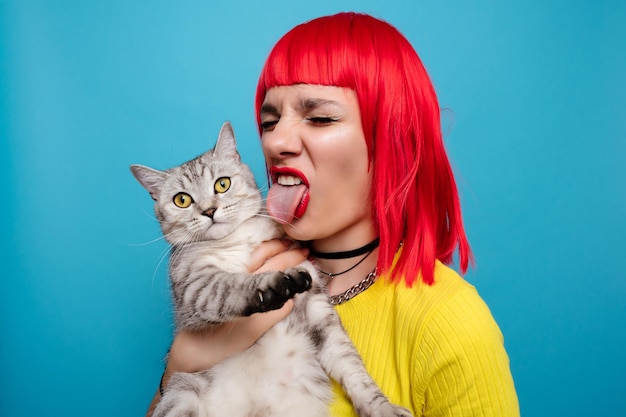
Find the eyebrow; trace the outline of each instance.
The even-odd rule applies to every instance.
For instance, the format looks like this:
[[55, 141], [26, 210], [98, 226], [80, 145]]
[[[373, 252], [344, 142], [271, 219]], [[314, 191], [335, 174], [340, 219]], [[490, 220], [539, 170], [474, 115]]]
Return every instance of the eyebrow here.
[[316, 98], [306, 98], [300, 100], [298, 104], [298, 109], [302, 111], [309, 111], [322, 106], [327, 105], [332, 105], [336, 106], [340, 104], [333, 100], [322, 99]]
[[260, 110], [260, 114], [265, 114], [278, 115], [278, 112], [277, 107], [270, 103], [264, 102], [261, 107]]
[[[326, 105], [338, 106], [340, 105], [337, 101], [318, 98], [303, 98], [298, 101], [297, 110], [303, 112], [307, 112], [316, 108]], [[276, 106], [271, 103], [264, 102], [260, 109], [260, 114], [280, 115]]]

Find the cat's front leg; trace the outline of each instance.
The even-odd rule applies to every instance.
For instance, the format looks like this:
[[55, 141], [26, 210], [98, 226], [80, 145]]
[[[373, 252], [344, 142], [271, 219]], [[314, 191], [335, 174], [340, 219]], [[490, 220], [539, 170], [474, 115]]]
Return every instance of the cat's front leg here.
[[307, 269], [296, 267], [283, 272], [266, 272], [255, 274], [230, 272], [224, 271], [214, 266], [210, 266], [205, 268], [171, 269], [173, 276], [173, 291], [175, 303], [176, 321], [179, 329], [202, 329], [212, 325], [221, 323], [259, 312], [264, 312], [277, 309], [283, 306], [286, 301], [293, 298], [295, 294], [303, 292], [309, 289], [311, 285], [311, 277]]
[[357, 413], [360, 417], [412, 417], [411, 412], [404, 408], [391, 403], [368, 373], [359, 354], [344, 329], [336, 312], [328, 303], [324, 295], [319, 295], [316, 306], [311, 304], [310, 309], [319, 314], [312, 329], [313, 339], [317, 341], [318, 351], [318, 359], [324, 370], [343, 387], [350, 398]]

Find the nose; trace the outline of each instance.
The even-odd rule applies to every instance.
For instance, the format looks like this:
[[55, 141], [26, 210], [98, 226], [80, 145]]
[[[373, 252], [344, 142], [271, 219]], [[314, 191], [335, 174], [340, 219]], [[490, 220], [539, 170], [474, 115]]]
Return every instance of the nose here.
[[281, 160], [292, 156], [296, 156], [300, 154], [302, 150], [302, 142], [299, 135], [296, 123], [289, 123], [288, 120], [280, 119], [273, 127], [271, 131], [262, 132], [262, 149], [267, 160]]
[[216, 208], [209, 208], [202, 212], [202, 215], [204, 215], [212, 219], [213, 219], [214, 215], [216, 211]]

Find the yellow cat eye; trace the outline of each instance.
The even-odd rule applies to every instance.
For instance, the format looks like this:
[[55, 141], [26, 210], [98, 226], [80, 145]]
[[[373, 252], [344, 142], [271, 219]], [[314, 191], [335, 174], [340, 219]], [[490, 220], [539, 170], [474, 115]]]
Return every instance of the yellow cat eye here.
[[176, 194], [173, 199], [174, 204], [178, 207], [181, 208], [188, 208], [193, 202], [193, 200], [190, 195], [182, 192], [177, 194]]
[[216, 193], [222, 193], [226, 192], [230, 188], [231, 182], [230, 178], [228, 177], [222, 177], [217, 179], [214, 185], [214, 189]]

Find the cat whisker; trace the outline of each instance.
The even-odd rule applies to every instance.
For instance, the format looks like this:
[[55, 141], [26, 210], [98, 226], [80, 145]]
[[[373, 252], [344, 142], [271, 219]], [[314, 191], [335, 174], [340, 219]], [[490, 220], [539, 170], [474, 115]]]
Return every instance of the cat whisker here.
[[248, 207], [254, 207], [256, 208], [259, 204], [259, 196], [256, 194], [251, 194], [243, 197], [231, 205], [234, 205], [238, 206], [244, 204], [248, 204]]
[[259, 205], [259, 201], [255, 199], [249, 198], [251, 199], [243, 199], [232, 205], [225, 207], [220, 208], [223, 212], [235, 214], [242, 212], [246, 213], [251, 211], [252, 208], [255, 211], [259, 211], [259, 209], [262, 211], [266, 210], [265, 207], [260, 208]]
[[255, 215], [255, 217], [266, 218], [272, 219], [272, 220], [274, 219], [271, 215], [262, 213], [259, 213]]
[[174, 247], [175, 246], [187, 245], [194, 242], [198, 240], [198, 236], [199, 236], [201, 231], [196, 228], [189, 230], [179, 230], [178, 234], [177, 239], [173, 240]]
[[[169, 249], [169, 262], [171, 263], [176, 260], [177, 256], [180, 256], [181, 253], [183, 253], [183, 249], [187, 247], [194, 242], [198, 240], [198, 233], [193, 231], [185, 231], [177, 234], [181, 235]], [[162, 262], [168, 253], [165, 253], [160, 262]]]
[[269, 191], [270, 187], [269, 184], [265, 183], [267, 184], [262, 185], [264, 186], [259, 187], [259, 191], [262, 193]]
[[165, 239], [166, 238], [162, 235], [152, 240], [146, 242], [133, 244], [127, 244], [132, 247], [138, 247], [145, 246], [156, 243], [160, 241], [164, 241]]
[[158, 220], [154, 214], [154, 212], [148, 212], [144, 211], [143, 213], [145, 216], [158, 223]]
[[153, 288], [155, 282], [157, 273], [167, 257], [170, 251], [170, 247], [167, 247], [166, 249], [162, 251], [161, 255], [152, 275], [152, 281], [151, 283]]
[[[274, 216], [270, 215], [269, 212], [265, 206], [255, 215], [258, 217], [262, 217], [274, 219]], [[287, 224], [292, 227], [295, 227], [296, 230], [298, 230], [296, 226], [291, 222]], [[286, 214], [288, 213], [284, 213], [278, 212], [274, 214]]]

